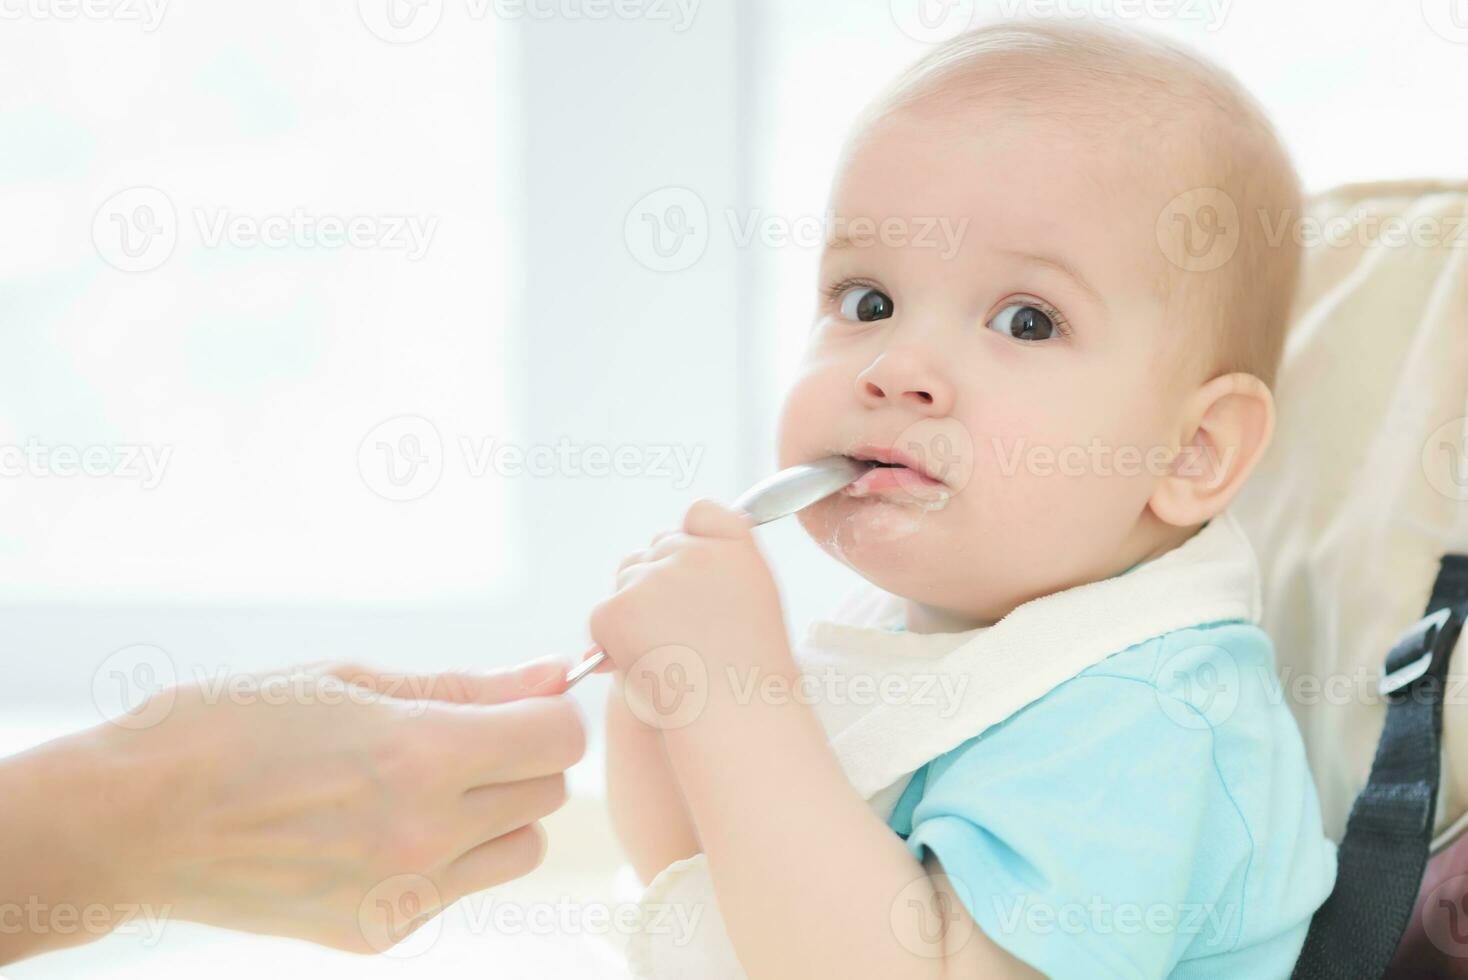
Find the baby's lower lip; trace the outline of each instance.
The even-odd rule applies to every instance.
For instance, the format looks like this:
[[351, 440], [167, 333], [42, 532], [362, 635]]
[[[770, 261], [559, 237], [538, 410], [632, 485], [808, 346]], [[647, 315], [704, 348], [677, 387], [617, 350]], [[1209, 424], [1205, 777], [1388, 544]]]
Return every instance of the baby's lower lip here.
[[849, 496], [860, 497], [864, 496], [901, 494], [927, 500], [934, 495], [934, 491], [943, 486], [941, 482], [911, 468], [896, 466], [875, 466], [844, 489], [844, 493]]

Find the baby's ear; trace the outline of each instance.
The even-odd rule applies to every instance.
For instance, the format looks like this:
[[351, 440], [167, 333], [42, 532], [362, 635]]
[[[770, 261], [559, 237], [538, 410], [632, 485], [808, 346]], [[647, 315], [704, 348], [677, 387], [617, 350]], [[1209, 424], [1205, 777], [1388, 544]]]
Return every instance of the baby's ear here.
[[1169, 471], [1161, 477], [1148, 505], [1161, 520], [1179, 528], [1200, 524], [1224, 510], [1244, 484], [1270, 444], [1276, 420], [1273, 394], [1261, 379], [1246, 373], [1231, 373], [1206, 382], [1188, 399], [1177, 444], [1178, 450]]

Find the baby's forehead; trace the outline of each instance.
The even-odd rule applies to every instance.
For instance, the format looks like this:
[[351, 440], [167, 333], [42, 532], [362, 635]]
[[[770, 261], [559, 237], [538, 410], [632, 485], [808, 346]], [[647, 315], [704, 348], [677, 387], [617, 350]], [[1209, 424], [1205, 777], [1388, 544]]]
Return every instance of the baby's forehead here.
[[1053, 113], [998, 103], [908, 108], [874, 120], [853, 135], [836, 176], [831, 203], [833, 218], [846, 226], [860, 220], [910, 222], [914, 229], [924, 222], [945, 221], [962, 230], [960, 257], [975, 259], [1006, 251], [1058, 253], [1072, 257], [1072, 264], [1090, 267], [1093, 279], [1132, 283], [1141, 274], [1151, 288], [1160, 272], [1154, 224], [1182, 176], [1172, 176], [1172, 163], [1142, 149], [1136, 140]]
[[848, 182], [876, 172], [906, 188], [909, 198], [933, 175], [952, 176], [970, 182], [1024, 181], [1027, 176], [1059, 183], [1058, 191], [1111, 196], [1122, 190], [1132, 196], [1163, 193], [1206, 178], [1196, 143], [1205, 127], [1216, 139], [1221, 128], [1206, 121], [1210, 110], [1202, 105], [1191, 111], [1177, 106], [1144, 111], [1133, 105], [1123, 111], [1112, 96], [1085, 90], [1071, 92], [1057, 89], [1042, 96], [1010, 97], [1010, 93], [939, 90], [922, 102], [894, 108], [867, 119], [851, 134], [840, 162], [834, 193], [859, 189]]
[[1104, 193], [1170, 191], [1162, 200], [1216, 176], [1207, 147], [1224, 148], [1241, 138], [1239, 97], [1208, 66], [1183, 52], [1145, 39], [1077, 29], [1033, 28], [1011, 33], [1001, 30], [976, 32], [971, 44], [958, 39], [915, 67], [866, 111], [848, 143], [848, 151], [893, 136], [943, 152], [946, 147], [1007, 141], [1011, 149], [1010, 168], [1047, 166], [1057, 154], [1073, 158], [1046, 170], [1087, 175]]

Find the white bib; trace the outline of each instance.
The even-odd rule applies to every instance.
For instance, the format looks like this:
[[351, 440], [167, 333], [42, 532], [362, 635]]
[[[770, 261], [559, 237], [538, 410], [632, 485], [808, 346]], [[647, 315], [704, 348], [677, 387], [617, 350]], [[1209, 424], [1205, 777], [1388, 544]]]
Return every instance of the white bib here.
[[[808, 698], [848, 779], [882, 820], [888, 820], [911, 775], [928, 762], [997, 724], [1075, 675], [1115, 653], [1168, 632], [1222, 620], [1260, 620], [1260, 580], [1254, 551], [1236, 520], [1225, 511], [1180, 546], [1119, 576], [1079, 586], [1023, 603], [994, 625], [964, 633], [918, 634], [903, 632], [905, 601], [869, 586], [842, 605], [835, 621], [816, 621], [794, 651]], [[723, 925], [704, 854], [672, 863], [654, 878], [642, 895], [644, 928], [632, 934], [628, 946], [629, 969], [638, 980], [742, 980], [746, 977]], [[656, 927], [666, 906], [702, 910], [692, 937]]]

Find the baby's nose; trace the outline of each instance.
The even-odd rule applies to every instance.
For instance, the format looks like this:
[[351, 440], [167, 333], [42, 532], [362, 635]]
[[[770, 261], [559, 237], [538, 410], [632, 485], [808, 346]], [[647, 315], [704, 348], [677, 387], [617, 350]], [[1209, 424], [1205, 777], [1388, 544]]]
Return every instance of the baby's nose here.
[[867, 406], [899, 405], [927, 416], [944, 416], [951, 413], [954, 396], [952, 387], [939, 371], [915, 351], [888, 349], [857, 377], [858, 395]]

